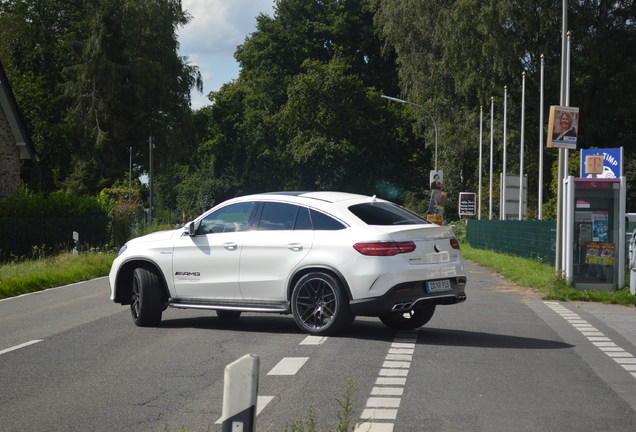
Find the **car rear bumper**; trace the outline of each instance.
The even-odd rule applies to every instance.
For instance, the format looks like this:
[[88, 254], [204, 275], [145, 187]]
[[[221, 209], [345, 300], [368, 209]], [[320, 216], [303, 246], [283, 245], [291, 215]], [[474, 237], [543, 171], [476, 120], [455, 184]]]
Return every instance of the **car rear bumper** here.
[[465, 301], [467, 297], [465, 293], [466, 277], [456, 277], [458, 278], [445, 279], [450, 281], [450, 290], [435, 292], [427, 292], [426, 283], [431, 281], [419, 281], [403, 283], [396, 286], [387, 291], [384, 295], [376, 297], [355, 300], [351, 300], [350, 304], [350, 308], [353, 314], [357, 316], [379, 316], [386, 313], [403, 311], [405, 312], [422, 307], [427, 304], [455, 304]]

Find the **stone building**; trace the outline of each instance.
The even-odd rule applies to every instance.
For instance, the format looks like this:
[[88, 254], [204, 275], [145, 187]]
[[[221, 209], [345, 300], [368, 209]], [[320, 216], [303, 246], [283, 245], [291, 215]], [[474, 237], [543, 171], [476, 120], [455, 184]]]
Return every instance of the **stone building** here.
[[19, 109], [12, 90], [1, 62], [0, 63], [0, 199], [5, 199], [13, 194], [20, 187], [21, 169], [24, 160], [33, 159], [35, 155], [35, 150], [26, 129], [24, 119]]

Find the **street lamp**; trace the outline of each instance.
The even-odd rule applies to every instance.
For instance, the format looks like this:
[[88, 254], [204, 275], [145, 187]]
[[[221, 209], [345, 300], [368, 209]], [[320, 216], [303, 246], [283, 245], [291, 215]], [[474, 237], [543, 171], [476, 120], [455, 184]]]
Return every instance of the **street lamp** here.
[[393, 97], [388, 96], [384, 95], [381, 95], [382, 98], [395, 102], [399, 103], [412, 105], [421, 108], [428, 116], [431, 120], [433, 124], [435, 133], [435, 152], [434, 159], [435, 161], [434, 166], [434, 170], [437, 171], [437, 162], [438, 140], [438, 136], [437, 127], [434, 119], [428, 111], [422, 106], [418, 104], [407, 101]]

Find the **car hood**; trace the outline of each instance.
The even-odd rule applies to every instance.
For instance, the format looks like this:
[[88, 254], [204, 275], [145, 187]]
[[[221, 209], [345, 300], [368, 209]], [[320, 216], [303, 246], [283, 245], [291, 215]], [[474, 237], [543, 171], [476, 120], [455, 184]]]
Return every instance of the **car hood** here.
[[132, 239], [126, 244], [132, 245], [130, 244], [153, 242], [165, 240], [181, 236], [183, 233], [183, 229], [180, 229], [161, 231], [156, 232], [143, 236]]

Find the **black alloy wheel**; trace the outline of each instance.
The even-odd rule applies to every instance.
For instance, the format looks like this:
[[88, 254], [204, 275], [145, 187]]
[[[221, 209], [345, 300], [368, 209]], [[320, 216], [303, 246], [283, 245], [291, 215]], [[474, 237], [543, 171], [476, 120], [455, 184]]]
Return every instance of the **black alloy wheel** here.
[[344, 293], [338, 280], [326, 272], [316, 271], [307, 274], [300, 278], [296, 284], [292, 293], [292, 312], [297, 325], [304, 331], [313, 335], [329, 335], [338, 332], [351, 324], [355, 318], [350, 310], [347, 296]]

